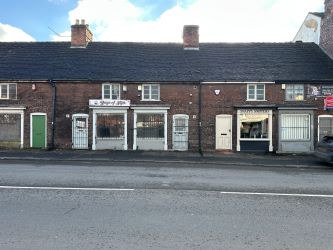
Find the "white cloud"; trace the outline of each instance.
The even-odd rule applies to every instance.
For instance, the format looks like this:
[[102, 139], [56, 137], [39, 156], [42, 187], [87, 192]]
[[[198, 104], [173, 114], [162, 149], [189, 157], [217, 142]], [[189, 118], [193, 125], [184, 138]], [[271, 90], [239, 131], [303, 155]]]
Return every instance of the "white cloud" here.
[[4, 24], [0, 23], [0, 41], [2, 42], [21, 41], [35, 41], [35, 39], [31, 36], [20, 29], [7, 24]]
[[148, 21], [143, 19], [150, 14], [146, 12], [152, 8], [140, 8], [134, 5], [127, 0], [79, 0], [77, 7], [69, 13], [69, 19], [73, 24], [76, 19], [85, 19], [90, 25], [94, 34], [94, 41], [127, 41], [160, 42], [181, 42], [181, 32], [184, 24], [196, 24], [200, 25], [200, 42], [272, 42], [291, 41], [302, 23], [307, 13], [311, 11], [319, 11], [323, 9], [323, 0], [232, 0], [195, 0], [186, 5], [180, 3], [172, 8], [165, 11], [160, 17], [155, 20]]

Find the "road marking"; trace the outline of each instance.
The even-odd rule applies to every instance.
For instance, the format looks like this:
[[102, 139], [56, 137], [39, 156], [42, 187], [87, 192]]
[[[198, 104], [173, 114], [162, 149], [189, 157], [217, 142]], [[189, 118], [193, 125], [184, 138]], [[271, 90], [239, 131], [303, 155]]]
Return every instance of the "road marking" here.
[[87, 188], [81, 187], [83, 188], [64, 187], [41, 187], [23, 186], [0, 186], [0, 189], [29, 189], [34, 190], [32, 189], [41, 190], [73, 190], [92, 191], [134, 191], [134, 189], [130, 189], [114, 188]]
[[316, 197], [329, 198], [333, 198], [333, 195], [329, 195], [315, 194], [297, 194], [279, 193], [268, 193], [250, 192], [219, 192], [222, 194], [227, 194], [244, 195], [251, 195], [268, 196], [283, 196], [300, 197]]

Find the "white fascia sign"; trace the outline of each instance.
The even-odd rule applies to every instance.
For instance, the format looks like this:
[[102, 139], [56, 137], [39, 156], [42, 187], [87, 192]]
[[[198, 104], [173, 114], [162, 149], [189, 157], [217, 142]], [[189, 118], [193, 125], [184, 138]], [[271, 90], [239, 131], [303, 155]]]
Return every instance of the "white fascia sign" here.
[[89, 100], [89, 106], [92, 107], [129, 107], [131, 101], [129, 100], [95, 100], [91, 99], [93, 100]]

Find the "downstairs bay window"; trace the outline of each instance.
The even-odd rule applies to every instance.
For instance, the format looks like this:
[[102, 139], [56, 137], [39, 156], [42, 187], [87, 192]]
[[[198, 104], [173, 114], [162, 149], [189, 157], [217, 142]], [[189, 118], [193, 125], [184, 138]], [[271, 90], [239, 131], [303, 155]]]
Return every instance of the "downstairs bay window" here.
[[97, 114], [96, 129], [97, 134], [97, 138], [105, 138], [103, 139], [112, 138], [123, 138], [124, 136], [124, 115], [122, 114]]
[[269, 118], [268, 114], [244, 114], [240, 116], [240, 125], [241, 137], [239, 138], [248, 138], [257, 139], [268, 138], [268, 122]]
[[138, 114], [137, 117], [137, 137], [140, 138], [150, 139], [159, 138], [164, 138], [164, 114]]
[[281, 140], [284, 141], [306, 141], [310, 140], [310, 115], [308, 114], [282, 114], [281, 117]]

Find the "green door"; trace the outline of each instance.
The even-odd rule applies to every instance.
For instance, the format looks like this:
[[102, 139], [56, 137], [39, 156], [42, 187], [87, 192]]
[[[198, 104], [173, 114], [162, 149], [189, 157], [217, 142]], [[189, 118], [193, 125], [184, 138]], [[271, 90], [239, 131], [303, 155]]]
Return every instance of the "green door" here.
[[32, 115], [32, 147], [35, 148], [45, 148], [46, 144], [45, 142], [46, 137], [45, 132], [45, 115]]

